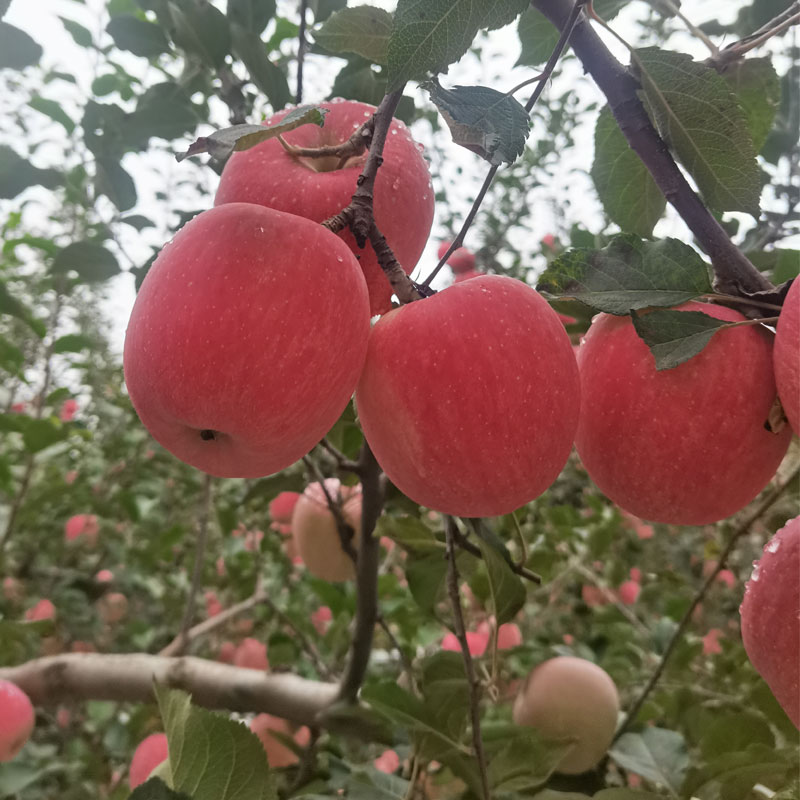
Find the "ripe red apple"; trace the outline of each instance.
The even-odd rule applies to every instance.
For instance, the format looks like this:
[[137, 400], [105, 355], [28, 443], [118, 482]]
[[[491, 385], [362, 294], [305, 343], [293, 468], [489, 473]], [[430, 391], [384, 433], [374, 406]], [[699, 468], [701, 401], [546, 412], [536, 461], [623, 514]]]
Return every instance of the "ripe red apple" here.
[[[289, 154], [277, 139], [271, 139], [245, 151], [234, 153], [225, 166], [215, 200], [217, 206], [233, 202], [255, 203], [320, 222], [335, 215], [348, 205], [356, 188], [367, 154], [349, 159], [341, 168], [336, 157], [316, 159], [295, 157]], [[410, 274], [423, 250], [429, 235], [434, 212], [434, 194], [427, 165], [404, 123], [393, 119], [384, 148], [382, 165], [377, 174], [374, 195], [374, 216], [377, 224], [404, 270]], [[318, 104], [328, 110], [324, 126], [306, 125], [285, 134], [284, 139], [294, 146], [309, 148], [338, 144], [344, 141], [374, 113], [376, 107], [359, 102], [347, 101]], [[371, 315], [389, 311], [392, 291], [370, 244], [359, 249], [348, 229], [339, 234], [358, 258], [369, 290]], [[266, 124], [276, 124], [288, 113], [289, 109], [270, 117]]]
[[[485, 652], [489, 642], [489, 633], [485, 631], [468, 631], [466, 634], [467, 644], [470, 654], [475, 657], [481, 657]], [[453, 633], [447, 633], [443, 638], [440, 647], [444, 651], [461, 652], [461, 648], [457, 636]]]
[[448, 288], [429, 298], [408, 304], [385, 315], [371, 331], [367, 358], [356, 393], [358, 413], [366, 439], [390, 480], [413, 501], [438, 511], [466, 517], [493, 516], [508, 513], [544, 492], [563, 468], [571, 448], [579, 410], [579, 378], [569, 339], [555, 312], [537, 292], [521, 282], [504, 276], [484, 276]]
[[273, 522], [274, 523], [283, 525], [290, 524], [295, 505], [300, 497], [298, 492], [285, 491], [278, 494], [268, 505], [268, 512]]
[[[764, 427], [776, 394], [769, 334], [752, 326], [719, 331], [701, 353], [674, 369], [657, 371], [652, 353], [635, 332], [630, 318], [601, 314], [595, 319], [578, 353], [583, 403], [575, 446], [590, 477], [610, 499], [628, 512], [651, 521], [687, 525], [707, 524], [726, 518], [748, 504], [772, 478], [789, 445], [791, 433], [788, 428], [776, 436]], [[692, 302], [679, 309], [700, 311], [724, 321], [740, 321], [745, 317], [730, 308]]]
[[[336, 582], [350, 580], [355, 577], [355, 565], [349, 555], [343, 550], [335, 519], [320, 483], [312, 483], [305, 490], [295, 506], [292, 518], [292, 531], [296, 552], [311, 574], [326, 581]], [[335, 502], [339, 502], [344, 520], [356, 531], [352, 542], [356, 551], [360, 540], [362, 500], [360, 484], [353, 487], [343, 486], [337, 478], [329, 478], [324, 481], [327, 492]]]
[[[268, 763], [271, 768], [280, 768], [290, 766], [298, 762], [297, 754], [271, 733], [274, 731], [292, 737], [292, 731], [287, 720], [264, 713], [258, 715], [251, 721], [250, 726], [251, 731], [256, 734], [261, 741], [266, 753]], [[308, 742], [309, 732], [305, 726], [294, 733], [293, 738], [298, 745], [303, 746]]]
[[395, 750], [387, 749], [373, 761], [373, 766], [378, 770], [387, 774], [392, 774], [396, 772], [400, 765], [400, 758]]
[[25, 612], [25, 617], [26, 621], [37, 621], [49, 619], [55, 619], [56, 615], [56, 610], [54, 604], [48, 598], [43, 598]]
[[35, 724], [35, 713], [29, 698], [16, 684], [6, 680], [0, 680], [0, 762], [8, 762], [16, 756], [29, 739]]
[[618, 594], [620, 602], [627, 605], [632, 605], [637, 601], [641, 588], [638, 582], [632, 579], [622, 583], [618, 590]]
[[166, 734], [162, 733], [155, 733], [147, 737], [137, 746], [132, 759], [129, 772], [130, 789], [134, 789], [148, 779], [155, 768], [168, 758], [168, 744]]
[[584, 659], [562, 656], [544, 662], [532, 670], [514, 703], [513, 719], [516, 724], [535, 727], [546, 736], [554, 738], [570, 738], [575, 740], [574, 747], [563, 757], [556, 770], [566, 774], [578, 774], [589, 770], [599, 762], [610, 746], [616, 728], [619, 709], [619, 698], [614, 682], [602, 668]]
[[777, 324], [774, 348], [774, 367], [778, 393], [789, 423], [795, 432], [800, 434], [800, 279], [796, 278], [789, 289]]
[[744, 598], [740, 608], [742, 640], [748, 656], [755, 669], [767, 683], [773, 694], [796, 727], [800, 728], [800, 615], [800, 515], [791, 520], [771, 538], [764, 548], [762, 557], [756, 564], [751, 577], [745, 588]]
[[96, 544], [99, 531], [99, 524], [97, 516], [92, 514], [77, 514], [68, 519], [64, 526], [65, 541], [71, 542], [83, 537], [89, 546], [93, 546]]
[[261, 670], [267, 670], [269, 667], [266, 645], [253, 638], [247, 637], [239, 644], [233, 657], [233, 665], [240, 667]]
[[[473, 253], [465, 247], [458, 247], [451, 255], [446, 263], [450, 266], [452, 271], [456, 276], [462, 273], [473, 272], [475, 269], [475, 257]], [[450, 246], [451, 241], [442, 241], [438, 249], [438, 259], [442, 258]]]
[[308, 220], [255, 205], [234, 202], [202, 213], [186, 224], [154, 262], [139, 291], [128, 326], [124, 351], [125, 376], [130, 396], [142, 422], [162, 445], [182, 460], [213, 475], [224, 477], [258, 477], [282, 470], [305, 454], [330, 429], [349, 401], [362, 367], [369, 328], [368, 298], [363, 276], [348, 247], [329, 231]]

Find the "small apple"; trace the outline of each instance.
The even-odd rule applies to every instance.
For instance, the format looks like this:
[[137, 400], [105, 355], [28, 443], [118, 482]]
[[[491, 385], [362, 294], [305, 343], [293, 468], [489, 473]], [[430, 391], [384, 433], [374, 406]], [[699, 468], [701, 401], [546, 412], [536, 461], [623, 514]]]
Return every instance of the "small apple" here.
[[[276, 732], [292, 737], [292, 730], [286, 720], [264, 713], [258, 715], [251, 721], [250, 726], [251, 731], [256, 734], [261, 741], [266, 753], [269, 766], [274, 769], [290, 766], [299, 762], [297, 754], [272, 734]], [[310, 736], [307, 728], [303, 727], [293, 734], [293, 738], [298, 745], [304, 746]]]
[[[468, 631], [466, 634], [467, 644], [470, 654], [475, 657], [481, 657], [485, 652], [489, 642], [489, 636], [488, 632], [477, 632]], [[443, 638], [440, 647], [444, 651], [461, 652], [461, 648], [458, 639], [454, 633], [447, 633]]]
[[221, 644], [218, 654], [217, 660], [223, 663], [233, 664], [236, 652], [236, 645], [230, 641], [226, 641]]
[[780, 399], [790, 425], [794, 431], [800, 435], [800, 278], [795, 278], [787, 294], [777, 324], [773, 355], [776, 382]]
[[431, 297], [398, 308], [381, 318], [371, 331], [367, 358], [355, 395], [361, 426], [379, 464], [396, 487], [417, 503], [434, 510], [465, 517], [496, 516], [510, 512], [543, 493], [562, 470], [571, 449], [579, 412], [579, 378], [569, 339], [555, 312], [539, 294], [520, 281], [497, 275], [483, 276], [448, 288]]
[[[349, 159], [342, 165], [336, 157], [317, 158], [296, 157], [287, 152], [277, 139], [270, 139], [250, 149], [233, 154], [224, 168], [215, 200], [215, 206], [235, 202], [253, 203], [321, 222], [337, 214], [349, 204], [368, 153]], [[411, 274], [427, 242], [433, 218], [434, 196], [427, 165], [404, 123], [393, 119], [384, 147], [382, 164], [377, 174], [374, 192], [374, 216], [377, 224], [404, 270]], [[283, 138], [292, 145], [307, 148], [341, 144], [376, 111], [374, 106], [352, 101], [320, 103], [320, 107], [327, 110], [324, 126], [305, 125], [285, 134]], [[369, 291], [371, 316], [390, 310], [392, 290], [369, 243], [361, 250], [350, 231], [346, 229], [339, 234], [358, 259]], [[272, 116], [266, 124], [275, 124], [289, 113], [288, 109]], [[336, 309], [338, 301], [330, 297], [331, 307]]]
[[[473, 253], [465, 247], [459, 247], [449, 257], [447, 263], [455, 275], [475, 271], [475, 265], [476, 261]], [[438, 249], [438, 258], [441, 259], [451, 245], [451, 241], [442, 241]]]
[[513, 719], [516, 724], [535, 727], [546, 736], [554, 738], [569, 738], [575, 741], [573, 748], [566, 754], [556, 768], [559, 773], [578, 774], [589, 770], [599, 762], [611, 744], [616, 727], [619, 708], [619, 699], [615, 683], [603, 669], [587, 660], [568, 656], [561, 656], [546, 661], [533, 669], [513, 705]]
[[233, 665], [240, 667], [254, 669], [265, 671], [269, 668], [266, 645], [253, 638], [247, 637], [239, 644], [233, 657]]
[[124, 594], [117, 592], [111, 592], [102, 596], [97, 602], [98, 613], [102, 621], [109, 625], [115, 624], [124, 619], [128, 611], [128, 601]]
[[800, 628], [798, 622], [800, 618], [800, 515], [788, 522], [765, 545], [761, 559], [756, 563], [750, 579], [746, 585], [743, 601], [740, 607], [742, 640], [748, 656], [753, 666], [766, 682], [775, 697], [796, 727], [800, 728]]
[[67, 398], [62, 404], [58, 414], [59, 418], [62, 422], [69, 422], [73, 420], [78, 408], [78, 404], [76, 400], [72, 398]]
[[111, 570], [106, 569], [102, 569], [95, 574], [95, 580], [99, 583], [108, 583], [113, 582], [114, 576]]
[[[342, 549], [341, 540], [334, 516], [330, 509], [325, 492], [319, 483], [311, 483], [305, 490], [295, 506], [292, 518], [292, 531], [296, 552], [311, 574], [326, 581], [336, 582], [350, 580], [355, 577], [355, 564], [349, 555]], [[328, 494], [334, 502], [338, 503], [345, 521], [354, 531], [352, 542], [354, 549], [358, 549], [361, 533], [361, 520], [362, 500], [360, 484], [352, 487], [342, 485], [338, 479], [328, 477], [324, 484]]]
[[35, 713], [28, 695], [15, 684], [9, 681], [0, 679], [0, 762], [8, 762], [16, 756], [30, 738], [35, 722]]
[[78, 514], [69, 518], [65, 524], [64, 531], [65, 541], [72, 542], [82, 537], [90, 547], [96, 544], [99, 531], [99, 524], [97, 516], [92, 514]]
[[185, 462], [219, 477], [258, 477], [277, 472], [300, 458], [327, 433], [347, 405], [362, 368], [369, 329], [368, 295], [361, 271], [349, 248], [337, 236], [307, 219], [251, 204], [231, 203], [203, 212], [185, 225], [155, 260], [138, 293], [127, 331], [124, 350], [124, 372], [132, 402], [144, 425], [160, 443]]
[[723, 651], [719, 643], [719, 639], [723, 634], [722, 630], [718, 628], [711, 628], [703, 638], [703, 655], [710, 655], [719, 654]]
[[400, 760], [398, 754], [393, 750], [386, 750], [373, 761], [373, 766], [378, 770], [387, 774], [392, 774], [396, 772], [400, 765]]
[[216, 593], [212, 590], [209, 590], [204, 593], [204, 597], [206, 605], [206, 613], [209, 618], [216, 616], [222, 611], [223, 607]]
[[[790, 443], [790, 429], [774, 434], [764, 427], [776, 395], [769, 333], [752, 326], [720, 330], [699, 354], [674, 369], [657, 371], [652, 353], [633, 328], [631, 318], [597, 315], [578, 354], [583, 402], [575, 444], [583, 465], [600, 490], [625, 511], [651, 521], [685, 525], [701, 525], [723, 520], [748, 504], [772, 478]], [[745, 320], [738, 312], [721, 306], [692, 302], [680, 307], [679, 311], [700, 311], [718, 319], [733, 322]]]
[[641, 588], [638, 582], [632, 579], [622, 583], [618, 590], [618, 595], [620, 602], [626, 605], [632, 605], [637, 601]]
[[135, 750], [131, 763], [129, 773], [130, 788], [133, 789], [147, 781], [154, 769], [162, 763], [169, 757], [167, 737], [165, 733], [154, 733], [142, 740]]
[[331, 622], [333, 617], [331, 609], [327, 606], [321, 606], [311, 613], [311, 622], [318, 634], [324, 635], [328, 628]]
[[25, 612], [25, 617], [26, 621], [38, 621], [50, 619], [54, 620], [56, 616], [56, 610], [54, 604], [48, 598], [43, 598]]

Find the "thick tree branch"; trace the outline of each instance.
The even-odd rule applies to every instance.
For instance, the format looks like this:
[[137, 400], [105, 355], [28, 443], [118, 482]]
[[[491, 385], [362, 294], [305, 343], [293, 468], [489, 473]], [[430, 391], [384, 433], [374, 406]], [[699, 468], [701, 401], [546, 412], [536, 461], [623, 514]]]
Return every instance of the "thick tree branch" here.
[[319, 714], [336, 699], [338, 688], [336, 684], [313, 681], [285, 673], [273, 674], [188, 656], [173, 658], [141, 654], [93, 654], [67, 654], [36, 659], [15, 667], [0, 668], [0, 679], [12, 681], [27, 693], [35, 705], [54, 706], [65, 701], [96, 700], [142, 703], [154, 702], [153, 682], [190, 692], [196, 704], [208, 708], [242, 712], [266, 712], [301, 724], [314, 725]]
[[[585, 14], [581, 14], [575, 25], [570, 42], [573, 50], [606, 97], [612, 112], [629, 144], [645, 165], [663, 194], [677, 211], [711, 259], [719, 291], [738, 295], [770, 289], [771, 285], [734, 244], [688, 183], [652, 124], [637, 94], [640, 86], [627, 69], [620, 64], [592, 28]], [[532, 5], [561, 30], [565, 25], [573, 6], [569, 0], [532, 0]]]

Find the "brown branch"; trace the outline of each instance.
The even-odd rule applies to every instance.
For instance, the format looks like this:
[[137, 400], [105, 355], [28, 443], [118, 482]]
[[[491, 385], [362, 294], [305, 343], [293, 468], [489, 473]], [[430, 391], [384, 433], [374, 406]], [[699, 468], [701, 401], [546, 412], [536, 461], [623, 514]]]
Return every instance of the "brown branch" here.
[[[625, 138], [647, 168], [660, 190], [676, 210], [709, 256], [714, 269], [718, 288], [725, 293], [739, 295], [773, 288], [730, 239], [725, 231], [692, 189], [652, 124], [638, 95], [640, 86], [627, 69], [620, 64], [592, 28], [585, 14], [580, 15], [573, 30], [571, 45], [586, 70], [592, 77], [606, 97], [610, 108]], [[573, 5], [567, 0], [532, 0], [532, 5], [561, 30], [566, 23]]]
[[[588, 0], [575, 0], [570, 13], [557, 42], [541, 74], [536, 76], [537, 86], [525, 106], [525, 110], [529, 113], [537, 102], [549, 80], [570, 38], [575, 24], [582, 8]], [[421, 285], [423, 288], [427, 288], [455, 250], [463, 244], [466, 234], [473, 222], [500, 165], [494, 165], [490, 169], [459, 232], [448, 249], [440, 259], [438, 264]], [[512, 92], [524, 85], [520, 83]]]
[[765, 513], [800, 474], [800, 468], [796, 468], [784, 482], [774, 487], [758, 505], [735, 529], [719, 556], [716, 567], [710, 573], [696, 594], [679, 622], [666, 647], [656, 668], [628, 712], [622, 724], [615, 734], [615, 742], [634, 722], [645, 701], [660, 679], [674, 650], [690, 623], [694, 611], [701, 602], [725, 565], [728, 557], [741, 537], [748, 532], [753, 524]]
[[323, 438], [318, 444], [323, 449], [334, 459], [338, 468], [358, 475], [360, 467], [359, 463], [350, 459], [330, 443], [327, 438]]
[[102, 700], [142, 703], [154, 703], [153, 682], [190, 692], [195, 704], [208, 708], [242, 712], [266, 712], [300, 724], [315, 725], [318, 716], [337, 698], [337, 684], [309, 680], [287, 673], [270, 673], [188, 656], [173, 658], [134, 653], [118, 654], [92, 654], [66, 654], [35, 659], [19, 666], [0, 668], [0, 678], [13, 682], [27, 693], [35, 705], [54, 706], [65, 701]]
[[357, 602], [354, 631], [347, 666], [339, 688], [339, 699], [351, 703], [355, 702], [365, 677], [371, 652], [375, 626], [378, 618], [378, 594], [377, 590], [380, 547], [378, 538], [372, 534], [383, 507], [384, 491], [380, 468], [366, 440], [362, 447], [360, 458], [362, 485], [362, 532], [358, 551], [356, 584]]
[[307, 11], [307, 0], [300, 0], [299, 8], [300, 18], [298, 34], [297, 74], [295, 102], [298, 105], [302, 103], [303, 93], [303, 77], [304, 59], [307, 43], [306, 39]]
[[445, 515], [446, 555], [448, 565], [447, 586], [454, 617], [455, 634], [460, 644], [469, 690], [472, 734], [474, 755], [477, 760], [481, 779], [483, 798], [487, 800], [491, 798], [486, 760], [480, 726], [480, 683], [475, 671], [467, 640], [464, 620], [460, 602], [459, 587], [459, 578], [456, 560], [455, 544], [457, 527], [454, 518]]

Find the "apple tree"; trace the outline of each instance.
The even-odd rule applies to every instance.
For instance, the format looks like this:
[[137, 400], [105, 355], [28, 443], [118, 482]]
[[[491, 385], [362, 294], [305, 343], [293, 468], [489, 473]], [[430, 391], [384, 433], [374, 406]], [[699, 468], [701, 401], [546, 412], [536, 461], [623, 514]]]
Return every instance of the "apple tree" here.
[[45, 6], [0, 0], [0, 229], [0, 796], [19, 798], [455, 798], [789, 800], [800, 793], [800, 507], [800, 291], [797, 1], [759, 0], [683, 5], [674, 0], [401, 0], [376, 6], [333, 0], [54, 0]]

